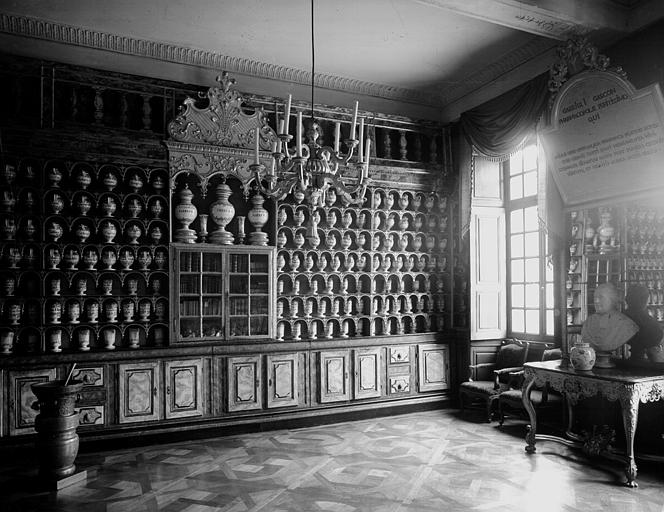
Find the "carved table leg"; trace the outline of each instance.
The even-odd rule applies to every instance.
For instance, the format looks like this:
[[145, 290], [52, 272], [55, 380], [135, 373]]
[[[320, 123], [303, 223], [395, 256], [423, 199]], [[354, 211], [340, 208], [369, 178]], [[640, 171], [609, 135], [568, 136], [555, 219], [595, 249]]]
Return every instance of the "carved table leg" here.
[[638, 421], [639, 403], [639, 399], [633, 392], [628, 395], [624, 396], [620, 399], [626, 442], [626, 448], [627, 464], [625, 470], [627, 480], [626, 485], [629, 487], [639, 487], [636, 481], [637, 471], [634, 454], [634, 439]]
[[526, 437], [527, 445], [525, 448], [526, 452], [533, 453], [536, 451], [535, 444], [535, 439], [537, 422], [535, 409], [530, 398], [530, 394], [535, 381], [533, 378], [525, 383], [522, 392], [522, 400], [524, 407], [528, 413], [530, 421], [530, 423]]

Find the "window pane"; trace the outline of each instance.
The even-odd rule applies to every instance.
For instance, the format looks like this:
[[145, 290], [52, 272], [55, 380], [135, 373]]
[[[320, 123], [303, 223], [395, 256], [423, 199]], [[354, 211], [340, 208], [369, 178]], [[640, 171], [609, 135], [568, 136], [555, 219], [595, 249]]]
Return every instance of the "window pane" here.
[[525, 171], [535, 169], [537, 168], [537, 160], [538, 152], [537, 145], [533, 144], [528, 146], [524, 148], [523, 153], [523, 168]]
[[511, 299], [513, 307], [525, 307], [524, 296], [524, 285], [514, 285], [514, 283], [511, 287]]
[[523, 215], [523, 210], [519, 209], [511, 212], [510, 217], [510, 230], [511, 234], [523, 232], [524, 228]]
[[539, 282], [539, 258], [530, 258], [525, 260], [525, 282]]
[[546, 335], [554, 336], [554, 314], [553, 310], [546, 310]]
[[525, 251], [524, 256], [539, 256], [539, 234], [537, 231], [532, 233], [527, 233], [524, 238]]
[[510, 199], [514, 200], [515, 199], [519, 199], [523, 197], [522, 192], [522, 176], [518, 174], [518, 176], [510, 178]]
[[533, 334], [539, 334], [540, 330], [539, 321], [539, 310], [526, 310], [526, 328], [525, 332]]
[[530, 172], [523, 175], [524, 191], [524, 197], [535, 196], [537, 193], [537, 172]]
[[524, 282], [524, 276], [525, 278], [524, 269], [524, 260], [520, 259], [516, 259], [511, 261], [511, 273], [510, 277], [512, 282], [520, 283]]
[[540, 303], [539, 298], [539, 284], [526, 284], [525, 287], [525, 303], [528, 307], [535, 308], [539, 308]]
[[523, 257], [523, 251], [524, 235], [512, 235], [511, 238], [510, 252], [510, 256], [514, 258]]
[[546, 285], [546, 302], [545, 306], [548, 308], [553, 308], [554, 306], [554, 287], [553, 283], [549, 283], [547, 284]]
[[522, 153], [520, 151], [513, 154], [510, 158], [510, 162], [509, 166], [510, 170], [510, 175], [513, 175], [521, 173], [523, 169]]
[[537, 210], [537, 206], [534, 206], [523, 209], [525, 218], [524, 227], [524, 231], [537, 231], [539, 227], [538, 223]]
[[524, 315], [524, 311], [519, 309], [513, 309], [512, 312], [512, 331], [517, 332], [525, 332]]

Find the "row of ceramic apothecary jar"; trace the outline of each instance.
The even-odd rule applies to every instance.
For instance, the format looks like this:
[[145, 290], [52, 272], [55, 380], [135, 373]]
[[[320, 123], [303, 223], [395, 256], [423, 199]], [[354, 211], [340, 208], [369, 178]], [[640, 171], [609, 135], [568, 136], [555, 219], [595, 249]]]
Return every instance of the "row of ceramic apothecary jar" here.
[[300, 207], [294, 210], [290, 205], [280, 206], [277, 218], [278, 227], [296, 228], [315, 225], [319, 229], [367, 229], [387, 231], [422, 231], [425, 227], [431, 232], [443, 232], [447, 231], [448, 217], [432, 214], [405, 212], [390, 212], [362, 210], [331, 208], [325, 209], [319, 208], [310, 213], [306, 207]]
[[120, 326], [106, 324], [97, 326], [86, 325], [68, 326], [55, 326], [45, 329], [43, 333], [36, 329], [27, 328], [20, 331], [4, 330], [0, 331], [0, 355], [10, 355], [16, 352], [28, 354], [44, 352], [49, 353], [59, 353], [65, 351], [113, 350], [120, 348], [136, 349], [148, 346], [164, 346], [167, 341], [167, 328], [165, 324], [151, 323], [150, 325], [134, 323]]
[[304, 272], [400, 272], [447, 272], [447, 258], [443, 256], [419, 254], [383, 254], [350, 252], [346, 253], [287, 251], [282, 250], [278, 252], [276, 267], [278, 272], [287, 272], [291, 273]]
[[445, 311], [446, 301], [444, 294], [418, 294], [390, 295], [374, 295], [339, 297], [280, 297], [277, 301], [277, 318], [299, 318], [351, 316], [378, 316], [420, 313], [441, 313]]
[[[397, 190], [388, 190], [380, 188], [372, 188], [370, 193], [365, 196], [365, 202], [367, 206], [373, 209], [381, 209], [385, 210], [398, 209], [398, 210], [423, 211], [430, 213], [434, 211], [443, 212], [447, 209], [447, 197], [431, 193], [416, 192]], [[334, 188], [330, 188], [325, 195], [325, 207], [332, 207], [343, 203], [342, 197], [337, 194]], [[289, 198], [294, 203], [291, 208], [295, 208], [303, 202], [305, 198], [305, 194], [297, 189]]]
[[382, 274], [373, 275], [364, 273], [350, 272], [330, 275], [317, 273], [306, 275], [302, 274], [292, 275], [283, 274], [278, 276], [277, 287], [278, 296], [325, 295], [378, 294], [421, 293], [443, 293], [446, 288], [446, 276], [439, 274], [420, 273]]
[[168, 172], [164, 169], [158, 169], [147, 170], [137, 166], [130, 166], [123, 169], [111, 164], [102, 165], [97, 169], [85, 162], [80, 162], [70, 165], [58, 160], [50, 160], [43, 164], [33, 159], [26, 159], [19, 162], [11, 161], [5, 162], [0, 175], [0, 179], [9, 186], [44, 185], [53, 188], [80, 189], [100, 189], [111, 191], [118, 189], [126, 189], [136, 193], [156, 192], [160, 193], [166, 188], [168, 181]]
[[347, 231], [342, 232], [334, 229], [325, 233], [320, 230], [314, 233], [310, 233], [302, 227], [295, 231], [289, 231], [289, 228], [281, 228], [277, 236], [277, 247], [291, 250], [304, 248], [315, 250], [326, 250], [330, 251], [339, 250], [347, 251], [351, 250], [360, 251], [365, 250], [387, 252], [439, 252], [444, 253], [447, 248], [448, 240], [446, 236], [439, 236], [422, 233], [371, 233], [364, 231], [357, 232]]
[[45, 300], [43, 306], [43, 318], [41, 318], [42, 312], [42, 305], [37, 301], [6, 300], [0, 304], [4, 324], [12, 328], [33, 325], [56, 325], [63, 324], [76, 325], [81, 323], [96, 324], [101, 322], [109, 324], [139, 322], [166, 322], [168, 304], [166, 298], [126, 297], [122, 299], [108, 298], [86, 298], [82, 297], [50, 298]]
[[134, 193], [124, 196], [108, 192], [100, 193], [84, 191], [66, 192], [59, 189], [46, 191], [41, 204], [37, 202], [35, 196], [38, 192], [32, 189], [23, 189], [18, 192], [18, 196], [15, 200], [13, 195], [5, 196], [0, 205], [2, 211], [10, 213], [25, 213], [33, 215], [40, 213], [48, 215], [60, 215], [68, 217], [82, 217], [89, 218], [107, 217], [111, 218], [116, 217], [163, 220], [168, 212], [167, 203], [164, 197], [156, 195], [145, 197]]
[[44, 268], [50, 270], [68, 270], [73, 271], [85, 269], [93, 271], [104, 270], [119, 270], [123, 271], [136, 270], [144, 271], [157, 270], [166, 270], [168, 263], [168, 249], [164, 246], [108, 246], [89, 245], [82, 247], [76, 245], [50, 244], [43, 247], [43, 265], [38, 259], [38, 247], [28, 245], [23, 247], [8, 245], [4, 247], [3, 259], [7, 264], [6, 268], [14, 270], [37, 268]]
[[96, 221], [89, 218], [78, 218], [69, 223], [65, 218], [58, 216], [53, 216], [46, 219], [42, 226], [35, 225], [30, 218], [26, 219], [27, 225], [20, 224], [14, 231], [3, 231], [4, 240], [11, 241], [17, 237], [26, 241], [41, 240], [45, 242], [59, 243], [68, 242], [81, 244], [86, 243], [127, 243], [133, 245], [144, 243], [155, 245], [165, 241], [168, 234], [168, 228], [165, 221], [151, 221], [146, 224], [142, 221], [135, 219], [127, 220], [105, 219]]
[[[75, 295], [80, 297], [89, 296], [109, 296], [121, 293], [131, 297], [140, 296], [160, 296], [168, 293], [168, 277], [166, 273], [157, 271], [146, 273], [132, 271], [125, 273], [119, 273], [115, 271], [96, 273], [85, 271], [68, 272], [60, 271], [51, 271], [46, 273], [30, 272], [24, 272], [18, 275], [11, 273], [3, 273], [1, 279], [4, 298], [44, 296], [54, 297]], [[40, 290], [42, 282], [45, 289]]]
[[282, 320], [277, 322], [277, 340], [312, 340], [322, 338], [328, 339], [337, 338], [346, 338], [360, 336], [393, 335], [439, 331], [444, 329], [444, 315], [415, 314], [413, 315], [388, 315], [381, 317], [366, 317], [322, 319], [318, 318], [306, 319], [299, 319], [293, 322]]

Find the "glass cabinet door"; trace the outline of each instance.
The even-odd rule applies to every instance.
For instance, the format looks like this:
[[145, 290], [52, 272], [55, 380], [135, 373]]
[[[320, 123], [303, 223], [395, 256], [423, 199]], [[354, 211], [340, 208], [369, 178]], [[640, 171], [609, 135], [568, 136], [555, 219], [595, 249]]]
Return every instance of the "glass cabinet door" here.
[[229, 337], [246, 337], [267, 336], [271, 334], [270, 325], [270, 254], [238, 253], [229, 253]]
[[245, 246], [245, 248], [211, 245], [192, 244], [173, 247], [173, 260], [176, 264], [176, 285], [172, 291], [172, 299], [174, 319], [174, 342], [201, 341], [221, 341], [232, 338], [267, 338], [273, 336], [274, 311], [273, 258], [274, 248]]
[[187, 252], [180, 252], [178, 258], [178, 274], [179, 300], [173, 303], [179, 307], [179, 329], [178, 338], [199, 338], [201, 335], [200, 281], [201, 273], [201, 254], [197, 252]]

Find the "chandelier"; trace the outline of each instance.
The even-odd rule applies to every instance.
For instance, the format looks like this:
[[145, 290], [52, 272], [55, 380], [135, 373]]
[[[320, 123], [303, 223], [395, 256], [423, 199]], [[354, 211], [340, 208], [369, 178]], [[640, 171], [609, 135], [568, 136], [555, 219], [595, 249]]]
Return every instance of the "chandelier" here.
[[[340, 146], [341, 138], [340, 121], [335, 122], [334, 147], [320, 144], [321, 128], [314, 116], [315, 39], [314, 28], [314, 0], [311, 0], [311, 40], [312, 60], [311, 83], [311, 105], [310, 118], [306, 119], [303, 127], [302, 111], [297, 112], [295, 147], [291, 144], [294, 135], [289, 134], [289, 124], [292, 96], [288, 96], [282, 121], [278, 120], [278, 107], [275, 111], [278, 140], [272, 143], [272, 162], [268, 168], [259, 161], [259, 129], [256, 130], [255, 162], [250, 166], [259, 191], [266, 196], [280, 200], [292, 191], [298, 203], [305, 197], [311, 208], [325, 205], [326, 193], [333, 188], [344, 204], [362, 205], [369, 178], [368, 176], [371, 141], [367, 130], [366, 147], [362, 143], [364, 132], [364, 118], [360, 118], [358, 135], [358, 101], [355, 102], [349, 139], [343, 140], [347, 151], [341, 152]], [[343, 175], [344, 169], [357, 176], [355, 183], [346, 183], [347, 177]]]

